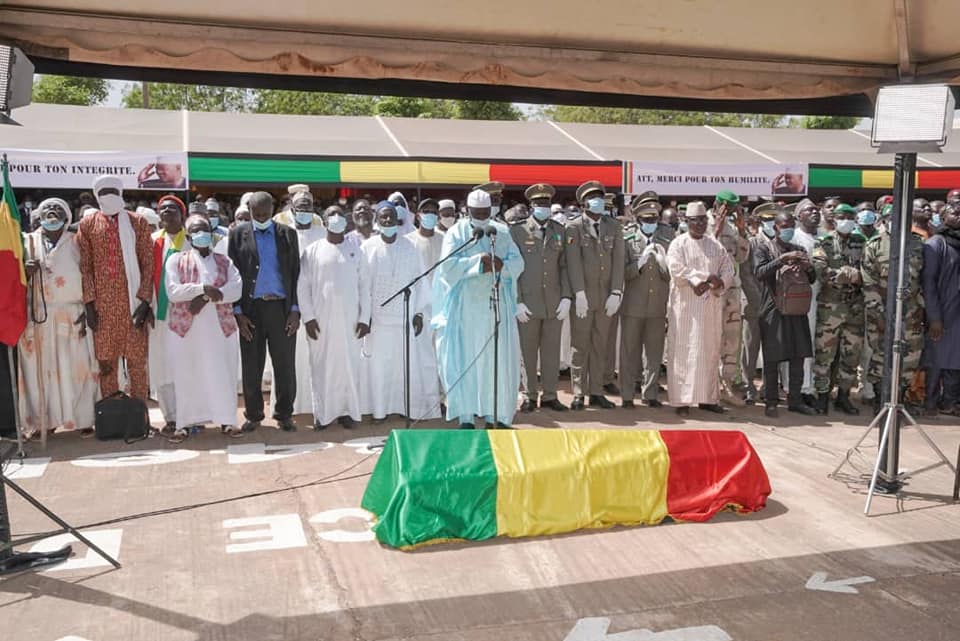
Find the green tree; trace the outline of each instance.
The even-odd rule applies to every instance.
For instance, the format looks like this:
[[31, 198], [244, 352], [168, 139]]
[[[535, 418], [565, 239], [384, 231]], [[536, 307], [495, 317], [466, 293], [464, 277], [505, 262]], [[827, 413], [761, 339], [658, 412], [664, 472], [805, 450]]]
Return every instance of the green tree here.
[[472, 100], [454, 100], [453, 109], [454, 117], [458, 119], [485, 120], [523, 120], [523, 113], [511, 103], [507, 102]]
[[545, 107], [540, 113], [547, 118], [562, 122], [570, 122], [618, 124], [665, 125], [749, 127], [776, 127], [784, 125], [784, 118], [779, 115], [661, 110], [628, 108], [593, 107], [557, 105]]
[[414, 118], [437, 118], [442, 119], [454, 117], [454, 110], [451, 101], [439, 99], [389, 96], [379, 98], [376, 103], [375, 113], [380, 116]]
[[[148, 108], [154, 109], [175, 110], [185, 109], [193, 111], [240, 112], [249, 110], [249, 90], [239, 88], [169, 83], [147, 83], [149, 95]], [[130, 108], [143, 108], [142, 85], [138, 83], [129, 87], [123, 94], [123, 106]]]
[[42, 75], [33, 82], [32, 101], [38, 103], [46, 103], [90, 106], [100, 104], [106, 99], [109, 92], [109, 81], [99, 78], [85, 78], [70, 76]]
[[371, 96], [318, 92], [267, 89], [254, 91], [252, 100], [253, 110], [258, 113], [279, 114], [360, 116], [373, 116], [376, 112], [377, 97]]
[[850, 116], [803, 116], [800, 121], [800, 127], [810, 129], [853, 129], [860, 120], [860, 117]]

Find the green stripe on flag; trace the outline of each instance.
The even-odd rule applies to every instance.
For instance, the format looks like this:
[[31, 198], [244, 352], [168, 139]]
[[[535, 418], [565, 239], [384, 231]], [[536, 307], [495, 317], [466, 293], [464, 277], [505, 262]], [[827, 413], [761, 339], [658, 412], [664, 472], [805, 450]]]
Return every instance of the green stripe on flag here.
[[293, 183], [340, 183], [340, 161], [303, 160], [291, 159], [208, 157], [191, 155], [189, 159], [189, 174], [191, 182], [235, 183], [244, 182], [261, 184], [274, 183], [286, 185]]
[[809, 171], [808, 184], [810, 188], [854, 188], [858, 189], [862, 187], [862, 170], [858, 168], [854, 169], [842, 168], [810, 167]]
[[378, 540], [391, 546], [401, 548], [453, 538], [481, 540], [497, 536], [497, 471], [486, 430], [394, 430], [390, 435], [377, 463], [360, 505], [378, 518], [373, 530]]

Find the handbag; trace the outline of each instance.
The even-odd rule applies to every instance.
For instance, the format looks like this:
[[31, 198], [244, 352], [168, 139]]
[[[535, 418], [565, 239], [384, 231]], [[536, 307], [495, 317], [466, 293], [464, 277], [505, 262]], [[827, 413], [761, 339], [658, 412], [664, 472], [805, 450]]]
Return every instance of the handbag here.
[[147, 407], [144, 401], [130, 396], [120, 390], [113, 394], [95, 403], [95, 435], [98, 440], [108, 440], [123, 439], [127, 445], [147, 438], [150, 433], [149, 415]]

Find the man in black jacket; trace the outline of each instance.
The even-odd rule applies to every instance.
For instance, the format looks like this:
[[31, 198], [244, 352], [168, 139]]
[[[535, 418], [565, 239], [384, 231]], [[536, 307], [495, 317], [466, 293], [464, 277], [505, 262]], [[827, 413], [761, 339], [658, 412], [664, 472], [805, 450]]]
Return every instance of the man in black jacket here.
[[759, 316], [759, 324], [764, 361], [764, 379], [766, 416], [776, 418], [779, 392], [779, 363], [787, 361], [789, 365], [789, 379], [788, 410], [810, 416], [817, 412], [803, 402], [801, 391], [803, 380], [803, 359], [812, 355], [812, 343], [809, 325], [806, 314], [788, 315], [779, 312], [776, 303], [779, 271], [785, 267], [804, 275], [811, 284], [816, 280], [815, 271], [806, 252], [799, 246], [791, 243], [796, 223], [793, 214], [781, 210], [776, 217], [774, 237], [752, 244], [753, 268], [762, 295]]
[[274, 417], [283, 431], [296, 431], [296, 426], [291, 419], [296, 391], [295, 359], [296, 335], [300, 320], [297, 296], [297, 284], [300, 270], [298, 240], [294, 228], [273, 223], [274, 199], [269, 193], [260, 191], [253, 194], [247, 203], [252, 221], [238, 224], [230, 231], [228, 254], [240, 272], [243, 283], [242, 296], [234, 308], [240, 334], [242, 376], [246, 420], [242, 430], [249, 432], [255, 430], [263, 419], [262, 379], [267, 349], [271, 354], [276, 403]]

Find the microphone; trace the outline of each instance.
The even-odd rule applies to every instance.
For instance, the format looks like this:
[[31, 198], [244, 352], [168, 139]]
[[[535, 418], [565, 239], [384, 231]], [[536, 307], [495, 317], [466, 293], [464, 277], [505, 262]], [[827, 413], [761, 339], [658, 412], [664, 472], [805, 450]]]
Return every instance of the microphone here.
[[490, 224], [485, 227], [485, 235], [492, 238], [496, 237], [497, 233], [497, 229], [494, 225]]
[[474, 241], [481, 239], [484, 235], [484, 229], [485, 228], [481, 227], [474, 228], [472, 236]]

